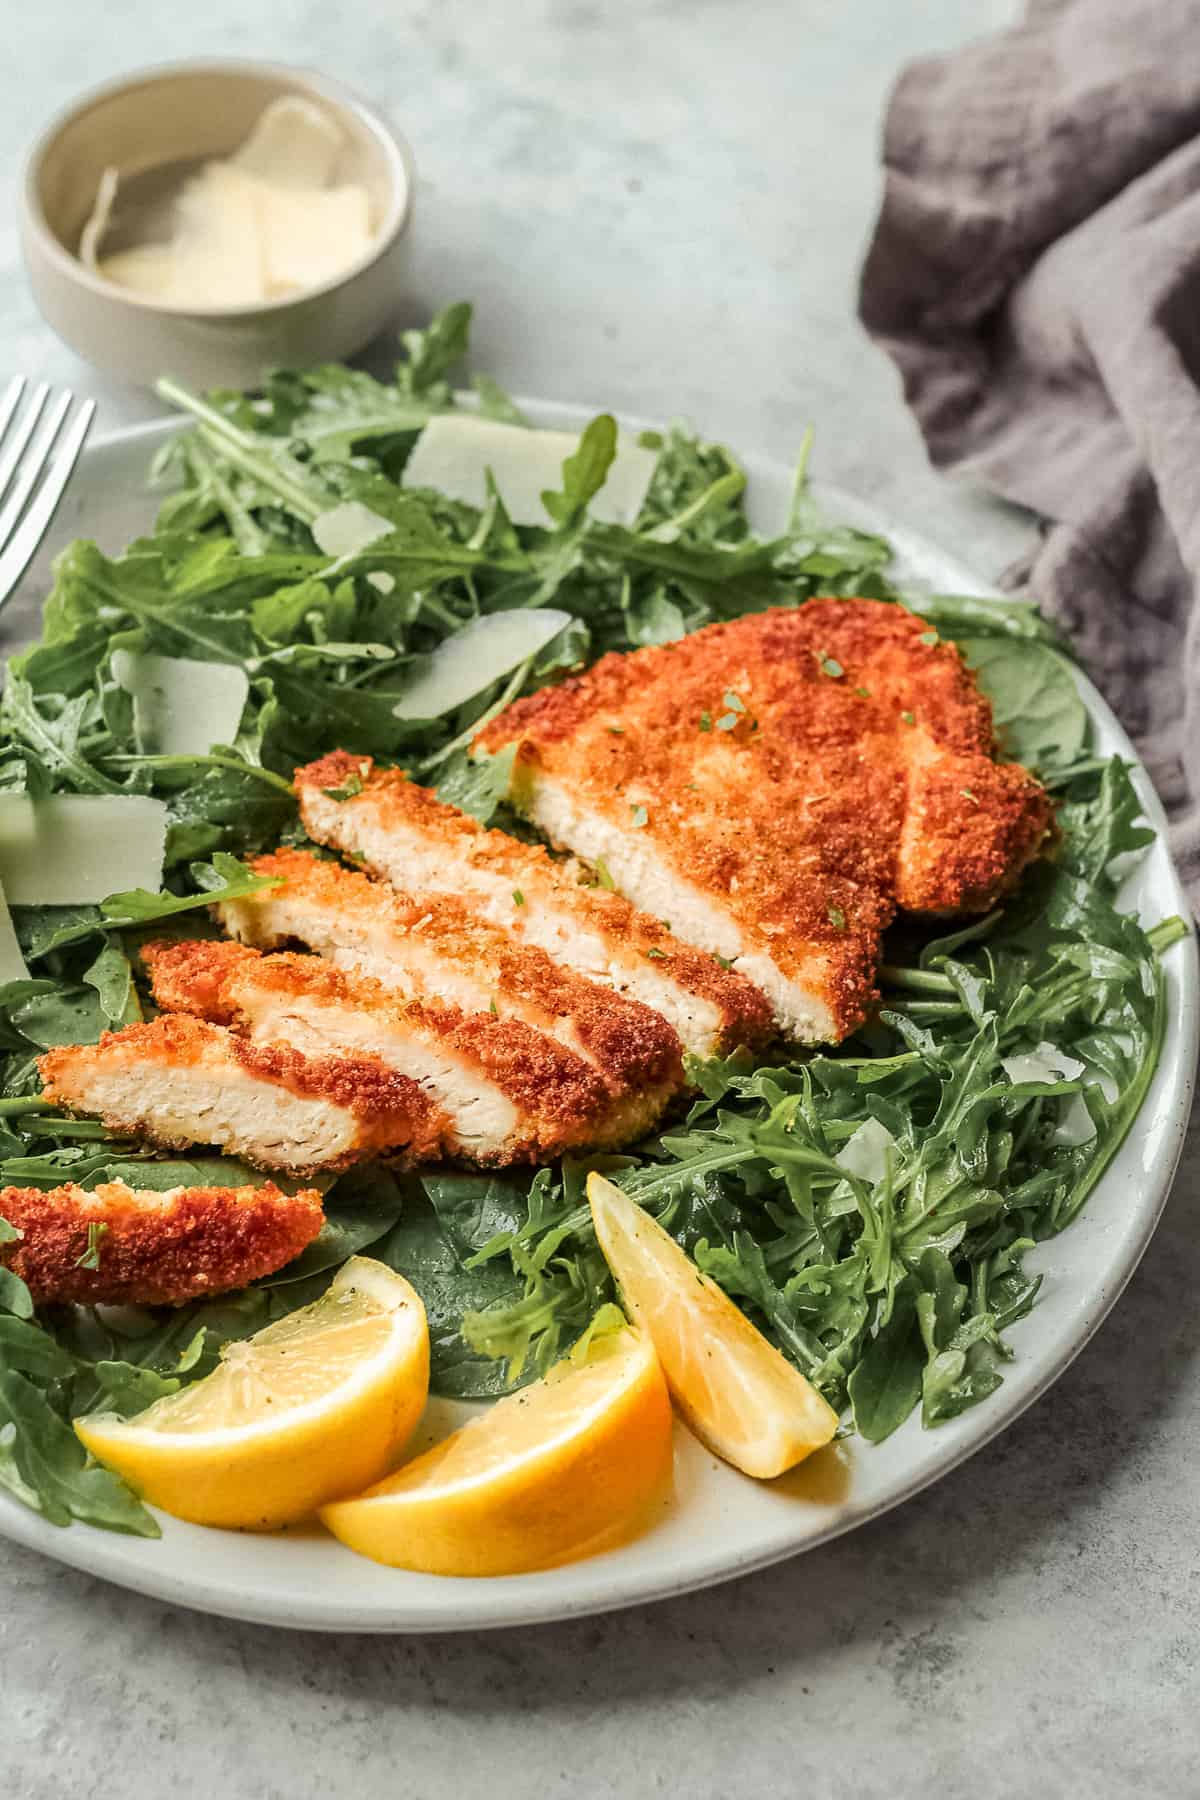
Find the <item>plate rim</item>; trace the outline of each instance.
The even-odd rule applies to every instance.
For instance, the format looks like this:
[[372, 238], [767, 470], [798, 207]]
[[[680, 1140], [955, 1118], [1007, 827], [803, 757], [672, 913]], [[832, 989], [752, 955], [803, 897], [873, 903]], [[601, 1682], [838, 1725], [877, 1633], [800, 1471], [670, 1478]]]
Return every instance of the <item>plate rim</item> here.
[[[1165, 1143], [1148, 1181], [1153, 1198], [1142, 1203], [1139, 1227], [1111, 1269], [1100, 1278], [1089, 1311], [1070, 1343], [1054, 1351], [1026, 1383], [1007, 1382], [985, 1405], [961, 1416], [965, 1427], [942, 1440], [946, 1448], [898, 1482], [893, 1492], [857, 1506], [851, 1501], [800, 1542], [768, 1544], [759, 1551], [700, 1554], [685, 1574], [669, 1566], [651, 1575], [604, 1582], [604, 1558], [566, 1565], [575, 1580], [561, 1593], [554, 1588], [564, 1569], [486, 1583], [449, 1582], [444, 1608], [396, 1604], [365, 1609], [310, 1592], [286, 1601], [159, 1566], [152, 1552], [159, 1540], [129, 1539], [78, 1523], [60, 1529], [0, 1493], [0, 1535], [70, 1566], [154, 1599], [222, 1617], [292, 1629], [387, 1635], [505, 1628], [587, 1617], [689, 1593], [746, 1575], [814, 1549], [905, 1503], [952, 1472], [989, 1444], [1045, 1394], [1090, 1342], [1120, 1298], [1146, 1252], [1171, 1193], [1190, 1120], [1200, 1048], [1200, 959], [1195, 928], [1173, 949], [1178, 996], [1176, 1016], [1167, 1026], [1178, 1034], [1177, 1073], [1163, 1098]], [[830, 483], [813, 482], [813, 493], [831, 503], [850, 521], [885, 534], [897, 546], [902, 562], [911, 551], [928, 567], [940, 567], [939, 585], [986, 597], [1000, 593], [951, 553], [869, 501]], [[1162, 840], [1173, 904], [1191, 922], [1190, 907], [1166, 844], [1166, 813], [1127, 734], [1088, 676], [1070, 665], [1085, 702], [1136, 766], [1145, 814]], [[169, 416], [140, 422], [95, 437], [84, 450], [84, 466], [110, 454], [157, 443], [187, 425], [187, 418]], [[542, 423], [576, 430], [593, 412], [570, 402], [522, 397], [515, 403]], [[785, 467], [777, 457], [739, 455], [749, 476], [778, 480]], [[663, 427], [622, 410], [617, 423], [630, 432]], [[534, 1587], [535, 1593], [518, 1596], [507, 1585], [513, 1579]], [[1151, 1110], [1148, 1094], [1125, 1146]]]

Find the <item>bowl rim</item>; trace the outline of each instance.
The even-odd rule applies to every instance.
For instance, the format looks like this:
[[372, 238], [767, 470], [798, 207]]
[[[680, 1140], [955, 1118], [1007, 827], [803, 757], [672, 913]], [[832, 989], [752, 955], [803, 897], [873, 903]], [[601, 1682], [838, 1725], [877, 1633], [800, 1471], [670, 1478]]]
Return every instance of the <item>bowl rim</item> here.
[[[342, 82], [303, 65], [250, 57], [206, 57], [168, 60], [117, 76], [86, 90], [54, 114], [25, 153], [20, 179], [23, 224], [39, 250], [64, 276], [102, 301], [149, 314], [218, 321], [272, 317], [341, 289], [383, 258], [407, 228], [413, 210], [416, 175], [414, 155], [404, 135], [376, 107]], [[296, 93], [323, 101], [343, 114], [353, 115], [381, 145], [389, 165], [391, 194], [388, 211], [365, 252], [338, 274], [286, 297], [245, 304], [202, 305], [170, 300], [156, 300], [109, 281], [90, 270], [64, 246], [47, 221], [40, 190], [41, 175], [48, 153], [70, 125], [104, 100], [190, 74], [263, 75], [294, 86]]]

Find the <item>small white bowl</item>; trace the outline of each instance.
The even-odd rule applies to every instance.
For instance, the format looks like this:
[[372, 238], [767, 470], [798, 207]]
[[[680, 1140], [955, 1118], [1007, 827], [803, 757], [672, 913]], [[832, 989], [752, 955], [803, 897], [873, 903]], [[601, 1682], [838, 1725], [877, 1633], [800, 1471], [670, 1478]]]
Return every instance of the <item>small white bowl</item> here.
[[[46, 321], [83, 357], [108, 372], [145, 386], [167, 372], [193, 385], [251, 385], [273, 364], [305, 365], [343, 358], [358, 350], [388, 324], [400, 309], [402, 266], [415, 186], [412, 154], [396, 129], [335, 81], [281, 64], [197, 60], [165, 65], [120, 78], [88, 93], [52, 122], [28, 155], [21, 195], [22, 244], [34, 295]], [[126, 181], [155, 168], [228, 155], [246, 138], [268, 103], [291, 94], [312, 100], [334, 116], [347, 137], [336, 178], [364, 185], [370, 195], [373, 235], [369, 251], [335, 278], [292, 297], [246, 306], [191, 307], [124, 290], [84, 266], [78, 255], [81, 232], [92, 210], [103, 170], [112, 165]]]

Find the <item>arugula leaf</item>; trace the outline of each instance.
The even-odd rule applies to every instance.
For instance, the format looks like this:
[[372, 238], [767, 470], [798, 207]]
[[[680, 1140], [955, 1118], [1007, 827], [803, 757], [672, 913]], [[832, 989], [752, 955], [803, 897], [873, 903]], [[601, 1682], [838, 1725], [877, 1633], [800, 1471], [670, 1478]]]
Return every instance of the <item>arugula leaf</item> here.
[[602, 414], [592, 420], [581, 435], [576, 451], [563, 462], [561, 491], [546, 490], [541, 496], [544, 506], [561, 531], [576, 523], [605, 482], [617, 451], [617, 425], [612, 415]]
[[[26, 940], [25, 956], [33, 961], [93, 937], [100, 927], [110, 930], [148, 925], [180, 914], [203, 909], [219, 901], [239, 899], [281, 884], [278, 878], [258, 876], [233, 856], [217, 851], [211, 863], [194, 863], [190, 872], [200, 891], [180, 896], [165, 890], [156, 894], [140, 888], [111, 896], [97, 909], [37, 909], [45, 914], [43, 931], [35, 927]], [[66, 913], [68, 917], [55, 919], [52, 915]]]
[[[141, 1018], [141, 1012], [134, 985], [132, 964], [118, 938], [113, 935], [108, 937], [95, 960], [83, 973], [82, 981], [95, 990], [104, 1019], [110, 1027], [117, 1028]], [[85, 1040], [59, 1039], [64, 1042]]]
[[92, 765], [80, 745], [95, 712], [95, 697], [84, 694], [68, 699], [59, 698], [54, 706], [40, 706], [31, 683], [10, 665], [0, 707], [0, 732], [33, 752], [50, 775], [65, 779], [78, 792], [119, 793], [122, 789]]
[[112, 1530], [148, 1537], [162, 1535], [155, 1519], [117, 1476], [91, 1461], [71, 1427], [56, 1412], [40, 1389], [14, 1368], [0, 1368], [0, 1483], [41, 1512], [51, 1524], [66, 1525], [74, 1518]]
[[471, 759], [465, 749], [459, 751], [442, 765], [437, 787], [439, 799], [469, 814], [483, 824], [490, 824], [510, 789], [515, 753], [515, 745], [494, 755]]
[[934, 594], [911, 597], [911, 609], [936, 626], [942, 635], [958, 639], [984, 636], [1011, 637], [1027, 643], [1039, 642], [1052, 647], [1062, 648], [1062, 640], [1055, 627], [1043, 618], [1033, 602], [1025, 599]]
[[[481, 821], [505, 821], [513, 755], [472, 761], [469, 747], [484, 723], [517, 697], [607, 651], [669, 641], [710, 623], [828, 593], [907, 603], [962, 648], [989, 694], [1006, 753], [1034, 763], [1061, 799], [1062, 846], [989, 915], [949, 931], [897, 926], [888, 941], [881, 1016], [833, 1052], [757, 1061], [746, 1052], [692, 1068], [692, 1109], [630, 1153], [506, 1175], [358, 1170], [329, 1184], [324, 1231], [299, 1259], [247, 1291], [148, 1314], [35, 1308], [23, 1282], [0, 1268], [0, 1484], [59, 1523], [81, 1516], [128, 1531], [154, 1528], [120, 1483], [87, 1465], [68, 1418], [98, 1405], [130, 1413], [212, 1370], [221, 1346], [308, 1302], [356, 1250], [380, 1256], [413, 1279], [429, 1310], [436, 1390], [477, 1398], [508, 1392], [611, 1321], [612, 1282], [592, 1232], [583, 1184], [592, 1165], [609, 1170], [872, 1442], [886, 1437], [917, 1407], [929, 1427], [981, 1401], [1003, 1377], [1010, 1329], [1037, 1299], [1024, 1252], [1071, 1223], [1119, 1147], [1152, 1081], [1167, 1021], [1161, 958], [1187, 926], [1171, 919], [1148, 931], [1116, 906], [1120, 878], [1151, 837], [1128, 769], [1089, 750], [1087, 720], [1055, 633], [1027, 600], [901, 593], [885, 539], [827, 518], [808, 487], [806, 441], [788, 523], [769, 541], [750, 532], [738, 458], [680, 426], [651, 435], [657, 468], [634, 526], [600, 523], [587, 510], [610, 470], [618, 433], [608, 414], [591, 422], [546, 502], [552, 529], [514, 527], [493, 487], [482, 510], [400, 484], [417, 432], [455, 402], [450, 373], [467, 348], [470, 308], [459, 304], [404, 340], [405, 354], [391, 382], [335, 366], [272, 373], [257, 393], [165, 391], [194, 421], [157, 459], [169, 493], [154, 532], [114, 558], [83, 542], [59, 557], [39, 643], [12, 661], [0, 713], [0, 791], [132, 792], [162, 796], [170, 811], [165, 890], [112, 895], [101, 907], [16, 909], [17, 936], [38, 978], [0, 988], [0, 1182], [45, 1187], [118, 1178], [149, 1188], [258, 1180], [233, 1158], [170, 1158], [59, 1113], [40, 1096], [35, 1057], [45, 1044], [88, 1041], [139, 1016], [135, 948], [142, 930], [208, 931], [207, 907], [264, 888], [239, 857], [299, 836], [292, 767], [334, 746], [399, 760]], [[251, 683], [236, 742], [201, 757], [146, 756], [111, 664], [115, 648], [242, 664]], [[437, 720], [405, 721], [394, 710], [446, 638], [494, 612], [554, 603], [573, 620], [545, 650]], [[355, 555], [322, 554], [310, 529], [321, 513], [347, 500], [369, 508], [391, 528]], [[474, 378], [482, 412], [516, 420], [512, 402], [485, 377]], [[888, 1146], [881, 1168], [842, 1151], [865, 1130]], [[707, 727], [735, 723], [746, 702], [731, 687]], [[1055, 1051], [1085, 1065], [1076, 1080], [1055, 1079]]]
[[397, 368], [396, 389], [403, 394], [444, 404], [451, 398], [445, 384], [449, 372], [467, 353], [473, 308], [468, 302], [457, 302], [444, 308], [424, 330], [408, 330], [401, 334], [407, 358]]

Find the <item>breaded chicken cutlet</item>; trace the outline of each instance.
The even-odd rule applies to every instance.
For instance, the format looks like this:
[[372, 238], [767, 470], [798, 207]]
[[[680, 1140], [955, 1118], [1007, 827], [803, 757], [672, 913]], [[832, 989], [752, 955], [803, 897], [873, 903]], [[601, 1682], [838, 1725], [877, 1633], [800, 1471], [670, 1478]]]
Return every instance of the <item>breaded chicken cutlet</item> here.
[[0, 1247], [0, 1263], [24, 1279], [36, 1303], [176, 1305], [201, 1297], [238, 1289], [285, 1266], [318, 1235], [323, 1218], [320, 1194], [310, 1190], [290, 1195], [270, 1183], [257, 1187], [183, 1187], [162, 1191], [134, 1189], [122, 1181], [100, 1184], [91, 1192], [71, 1183], [51, 1190], [10, 1187], [0, 1189], [0, 1214], [22, 1237]]
[[706, 1057], [765, 1041], [772, 1033], [771, 1011], [759, 989], [705, 952], [677, 939], [662, 921], [642, 912], [576, 865], [556, 862], [542, 846], [527, 844], [499, 830], [489, 830], [396, 770], [377, 769], [370, 759], [337, 751], [294, 773], [294, 783], [305, 828], [314, 841], [346, 852], [411, 896], [459, 895], [482, 917], [586, 977], [653, 1008], [670, 1022], [687, 1051]]
[[872, 1001], [882, 933], [898, 909], [935, 915], [986, 911], [1008, 890], [1054, 832], [1051, 802], [1040, 784], [1020, 765], [997, 762], [990, 708], [956, 648], [899, 605], [863, 599], [822, 599], [710, 626], [672, 644], [604, 657], [588, 671], [512, 704], [478, 734], [477, 753], [515, 749], [510, 798], [553, 844], [609, 871], [616, 888], [643, 910], [670, 923], [673, 934], [726, 960], [767, 995], [780, 1030], [798, 1042], [837, 1042], [863, 1021]]
[[285, 1043], [311, 1058], [373, 1055], [418, 1083], [448, 1118], [447, 1152], [483, 1164], [547, 1161], [569, 1149], [606, 1147], [628, 1141], [647, 1125], [646, 1106], [640, 1093], [612, 1095], [593, 1067], [576, 1053], [522, 1020], [406, 998], [369, 976], [351, 974], [316, 956], [281, 953], [268, 956], [237, 942], [200, 940], [146, 944], [140, 953], [150, 972], [155, 1000], [165, 1011], [189, 1013], [245, 1033], [257, 1043]]
[[61, 1046], [45, 1053], [38, 1062], [46, 1098], [74, 1111], [100, 1116], [111, 1132], [140, 1136], [166, 1148], [215, 1145], [260, 1167], [303, 1174], [340, 1169], [371, 1156], [402, 1152], [410, 1161], [429, 1160], [440, 1154], [449, 1123], [417, 1083], [370, 1058], [308, 1060], [284, 1045], [259, 1045], [200, 1019], [170, 1014], [103, 1035], [96, 1045]]
[[409, 998], [456, 1006], [467, 1012], [518, 1020], [567, 1046], [595, 1070], [612, 1098], [630, 1101], [631, 1135], [648, 1128], [683, 1082], [682, 1054], [676, 1033], [659, 1014], [556, 965], [545, 952], [473, 917], [463, 902], [439, 895], [417, 900], [367, 876], [299, 850], [286, 850], [252, 859], [254, 872], [283, 879], [282, 885], [213, 907], [224, 928], [241, 941], [266, 950], [300, 941], [341, 968], [372, 976]]

